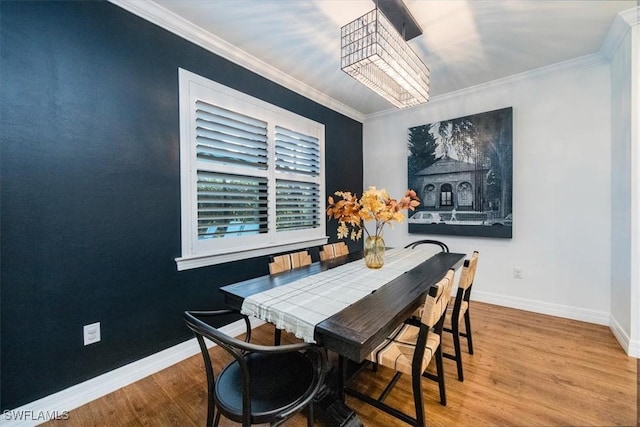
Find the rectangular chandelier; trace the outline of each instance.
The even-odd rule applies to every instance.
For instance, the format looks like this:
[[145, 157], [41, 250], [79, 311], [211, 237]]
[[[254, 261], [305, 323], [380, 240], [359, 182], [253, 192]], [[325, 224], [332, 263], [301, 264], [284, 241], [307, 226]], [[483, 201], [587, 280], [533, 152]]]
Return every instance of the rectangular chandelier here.
[[343, 26], [341, 30], [341, 66], [342, 70], [380, 95], [399, 108], [409, 107], [428, 102], [429, 98], [429, 69], [406, 42], [404, 38], [378, 8]]

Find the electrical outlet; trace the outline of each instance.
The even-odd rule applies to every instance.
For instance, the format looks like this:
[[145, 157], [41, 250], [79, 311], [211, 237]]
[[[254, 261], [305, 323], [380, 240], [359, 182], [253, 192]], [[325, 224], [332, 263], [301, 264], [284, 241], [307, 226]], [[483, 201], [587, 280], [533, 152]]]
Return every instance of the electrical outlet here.
[[86, 325], [83, 328], [84, 344], [85, 346], [99, 342], [101, 340], [100, 327], [100, 321], [92, 324]]
[[524, 272], [522, 267], [514, 267], [513, 270], [513, 277], [517, 279], [523, 279], [524, 277]]

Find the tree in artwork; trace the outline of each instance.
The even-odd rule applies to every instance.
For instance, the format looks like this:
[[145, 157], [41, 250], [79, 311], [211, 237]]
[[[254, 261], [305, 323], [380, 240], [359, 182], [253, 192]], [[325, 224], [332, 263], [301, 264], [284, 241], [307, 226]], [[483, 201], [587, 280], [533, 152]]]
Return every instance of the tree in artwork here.
[[[458, 216], [462, 215], [468, 225], [494, 224], [496, 219], [501, 219], [500, 224], [511, 224], [513, 184], [512, 177], [513, 144], [512, 139], [512, 107], [432, 123], [409, 128], [408, 143], [408, 175], [409, 185], [417, 190], [425, 202], [423, 205], [425, 210], [434, 210], [440, 213], [447, 224], [453, 216], [452, 211], [456, 208]], [[510, 232], [504, 232], [505, 236], [511, 237]], [[504, 221], [508, 216], [509, 222]], [[487, 235], [492, 234], [487, 230]], [[430, 232], [436, 231], [430, 228]]]

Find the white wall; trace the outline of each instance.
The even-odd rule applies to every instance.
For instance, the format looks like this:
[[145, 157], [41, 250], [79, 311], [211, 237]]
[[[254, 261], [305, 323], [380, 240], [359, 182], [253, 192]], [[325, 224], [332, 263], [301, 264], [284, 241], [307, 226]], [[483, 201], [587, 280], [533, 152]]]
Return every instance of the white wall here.
[[640, 131], [637, 126], [640, 121], [640, 31], [638, 27], [640, 21], [640, 7], [620, 13], [614, 22], [607, 38], [610, 48], [606, 51], [611, 61], [612, 123], [612, 183], [611, 196], [613, 213], [612, 224], [611, 322], [611, 327], [618, 339], [629, 355], [640, 357]]
[[[400, 196], [407, 186], [407, 134], [410, 127], [506, 107], [513, 106], [514, 182], [513, 208], [514, 220], [513, 239], [473, 238], [429, 235], [446, 242], [454, 252], [480, 251], [480, 258], [473, 296], [477, 300], [608, 325], [610, 308], [611, 170], [611, 144], [609, 64], [596, 55], [510, 78], [442, 97], [435, 97], [428, 105], [367, 118], [364, 124], [364, 186], [385, 187], [392, 196]], [[407, 225], [403, 224], [392, 230], [385, 230], [385, 240], [389, 246], [398, 246], [427, 236], [407, 233]], [[524, 279], [513, 279], [513, 266], [524, 268]]]
[[631, 326], [631, 310], [630, 301], [632, 268], [631, 263], [632, 220], [631, 216], [632, 174], [631, 166], [632, 162], [631, 115], [631, 38], [629, 33], [621, 42], [611, 60], [612, 122], [612, 187], [611, 192], [612, 214], [612, 234], [611, 315], [621, 336], [621, 340], [628, 343]]
[[635, 14], [636, 20], [631, 29], [631, 37], [632, 67], [631, 71], [632, 79], [631, 117], [632, 153], [632, 208], [631, 212], [632, 222], [632, 249], [631, 253], [632, 261], [631, 265], [632, 271], [631, 294], [630, 293], [631, 319], [630, 342], [628, 353], [636, 358], [640, 358], [640, 24], [640, 7], [638, 7]]

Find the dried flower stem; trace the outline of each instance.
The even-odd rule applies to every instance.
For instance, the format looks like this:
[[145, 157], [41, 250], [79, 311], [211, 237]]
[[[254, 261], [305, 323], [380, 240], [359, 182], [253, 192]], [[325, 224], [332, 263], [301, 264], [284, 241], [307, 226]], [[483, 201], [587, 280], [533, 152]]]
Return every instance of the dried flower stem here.
[[353, 240], [359, 240], [364, 232], [367, 236], [371, 236], [365, 225], [365, 221], [375, 220], [375, 236], [380, 236], [385, 224], [389, 223], [392, 228], [394, 222], [402, 222], [404, 218], [403, 210], [413, 210], [421, 204], [414, 190], [407, 190], [401, 200], [391, 199], [385, 189], [378, 190], [374, 187], [369, 187], [360, 198], [350, 192], [337, 191], [333, 194], [340, 199], [336, 200], [331, 195], [328, 199], [327, 216], [331, 219], [336, 219], [339, 224], [337, 234], [338, 238], [349, 237]]

